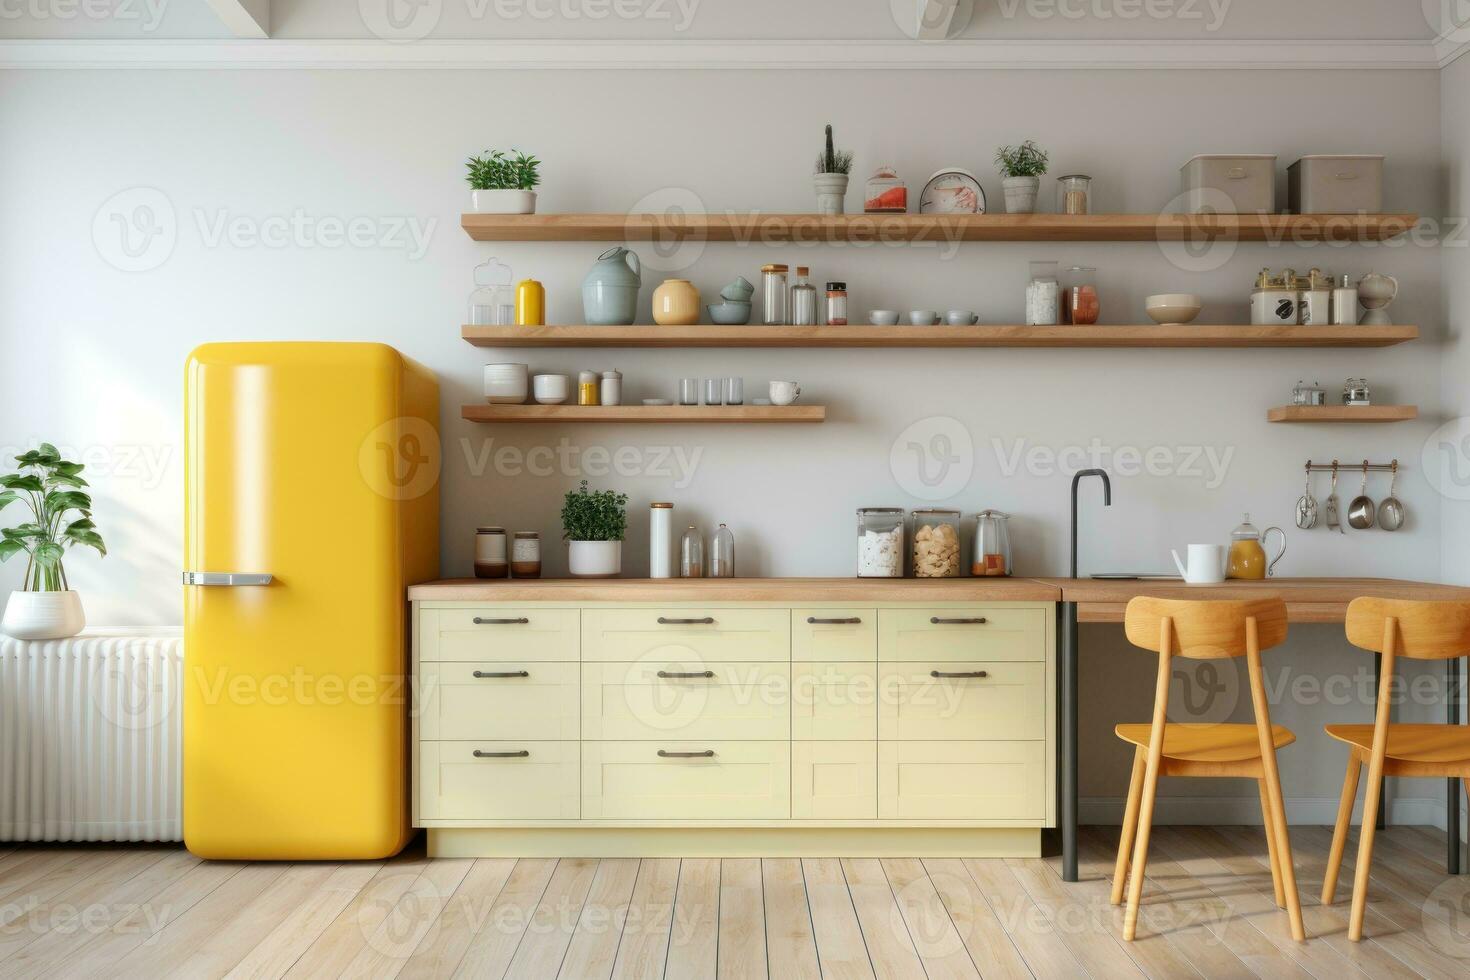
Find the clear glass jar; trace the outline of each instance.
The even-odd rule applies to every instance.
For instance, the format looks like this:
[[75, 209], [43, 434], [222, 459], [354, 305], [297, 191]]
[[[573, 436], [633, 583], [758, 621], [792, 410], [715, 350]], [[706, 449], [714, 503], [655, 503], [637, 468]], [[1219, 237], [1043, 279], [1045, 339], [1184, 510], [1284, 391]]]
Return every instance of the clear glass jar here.
[[1299, 380], [1292, 393], [1292, 404], [1296, 406], [1318, 406], [1326, 404], [1326, 392], [1320, 385], [1315, 382], [1311, 385], [1307, 385], [1303, 380]]
[[516, 321], [516, 289], [512, 282], [512, 269], [493, 257], [474, 268], [473, 279], [476, 287], [470, 295], [469, 323], [473, 325], [514, 325]]
[[1371, 390], [1367, 379], [1355, 379], [1349, 378], [1344, 383], [1342, 395], [1342, 401], [1344, 405], [1366, 406], [1371, 403]]
[[1030, 261], [1030, 278], [1026, 291], [1026, 325], [1056, 325], [1060, 323], [1061, 290], [1057, 275], [1057, 261]]
[[705, 578], [703, 537], [695, 526], [689, 526], [682, 536], [680, 546], [680, 576], [686, 578]]
[[506, 530], [502, 527], [481, 527], [476, 529], [474, 557], [474, 570], [477, 578], [505, 578], [508, 571]]
[[1057, 187], [1057, 213], [1069, 215], [1086, 215], [1091, 213], [1090, 204], [1090, 190], [1091, 176], [1078, 174], [1059, 177]]
[[826, 284], [827, 295], [826, 312], [826, 321], [828, 325], [848, 325], [848, 296], [846, 283], [833, 281]]
[[798, 267], [796, 281], [791, 290], [791, 325], [814, 326], [817, 322], [817, 300], [815, 287], [809, 283], [809, 267]]
[[519, 579], [534, 579], [541, 577], [541, 546], [540, 533], [535, 531], [520, 531], [513, 534], [511, 545], [511, 577]]
[[762, 266], [763, 325], [785, 325], [788, 321], [788, 266], [782, 263]]
[[958, 511], [935, 509], [914, 510], [910, 516], [911, 561], [914, 577], [922, 578], [959, 577], [961, 568], [959, 530], [961, 515]]
[[857, 577], [902, 578], [904, 574], [903, 546], [905, 511], [901, 508], [862, 508], [857, 511]]
[[972, 576], [1011, 576], [1013, 568], [1008, 531], [1009, 515], [999, 511], [987, 509], [977, 514], [973, 551]]
[[1092, 267], [1075, 266], [1068, 268], [1065, 278], [1066, 287], [1063, 296], [1065, 319], [1067, 323], [1079, 325], [1091, 325], [1098, 322], [1100, 310], [1099, 299], [1096, 286], [1096, 269]]
[[735, 578], [734, 536], [725, 524], [720, 524], [711, 541], [709, 564], [709, 576], [717, 578]]

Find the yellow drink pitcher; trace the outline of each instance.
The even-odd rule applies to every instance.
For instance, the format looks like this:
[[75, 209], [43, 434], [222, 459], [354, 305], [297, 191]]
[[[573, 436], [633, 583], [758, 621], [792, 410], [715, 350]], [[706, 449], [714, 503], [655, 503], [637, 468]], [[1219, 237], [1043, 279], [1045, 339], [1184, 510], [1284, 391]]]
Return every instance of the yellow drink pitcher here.
[[[1285, 531], [1278, 527], [1270, 527], [1263, 533], [1257, 531], [1246, 514], [1243, 522], [1232, 531], [1228, 563], [1227, 577], [1231, 579], [1260, 580], [1274, 573], [1274, 565], [1284, 556], [1286, 549]], [[1266, 552], [1263, 546], [1263, 539], [1273, 532], [1280, 534], [1281, 546], [1275, 557], [1268, 561]]]

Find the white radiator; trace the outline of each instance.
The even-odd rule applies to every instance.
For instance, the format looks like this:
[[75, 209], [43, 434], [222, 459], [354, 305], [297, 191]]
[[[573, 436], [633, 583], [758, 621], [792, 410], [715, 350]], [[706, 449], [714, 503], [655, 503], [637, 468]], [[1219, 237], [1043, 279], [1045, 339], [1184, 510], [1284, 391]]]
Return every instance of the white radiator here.
[[21, 641], [0, 635], [0, 841], [181, 841], [180, 779], [182, 644], [181, 636], [98, 631], [59, 641]]

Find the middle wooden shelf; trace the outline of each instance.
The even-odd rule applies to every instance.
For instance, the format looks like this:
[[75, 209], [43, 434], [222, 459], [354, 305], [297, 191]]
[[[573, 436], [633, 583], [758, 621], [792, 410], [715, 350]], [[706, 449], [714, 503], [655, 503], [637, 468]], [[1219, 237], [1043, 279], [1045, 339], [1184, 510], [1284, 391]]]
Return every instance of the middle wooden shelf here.
[[462, 418], [475, 422], [583, 422], [606, 423], [650, 422], [663, 423], [819, 423], [825, 421], [826, 409], [820, 405], [724, 405], [720, 406], [680, 405], [649, 406], [645, 405], [598, 406], [526, 404], [481, 404], [463, 405]]
[[1417, 325], [1368, 326], [1238, 325], [1190, 325], [1177, 326], [1139, 325], [1039, 326], [1003, 325], [952, 326], [731, 326], [709, 325], [677, 326], [644, 325], [624, 326], [557, 325], [549, 326], [462, 326], [463, 339], [478, 347], [505, 348], [1058, 348], [1264, 348], [1387, 347], [1414, 340], [1420, 335]]

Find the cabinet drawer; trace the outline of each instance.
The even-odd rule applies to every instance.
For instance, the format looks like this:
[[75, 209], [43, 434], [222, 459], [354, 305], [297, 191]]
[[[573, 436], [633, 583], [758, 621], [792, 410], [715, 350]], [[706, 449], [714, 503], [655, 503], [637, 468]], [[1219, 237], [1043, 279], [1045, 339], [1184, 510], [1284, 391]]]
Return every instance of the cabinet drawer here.
[[582, 666], [583, 738], [611, 740], [661, 739], [786, 740], [790, 737], [790, 663], [710, 662], [698, 658], [662, 660], [649, 657], [637, 663], [587, 663]]
[[575, 819], [579, 818], [579, 743], [572, 741], [550, 742], [424, 742], [419, 743], [418, 758], [419, 819], [424, 820], [510, 820]]
[[[892, 740], [961, 739], [1044, 740], [1047, 698], [1044, 687], [1045, 665], [1041, 663], [941, 662], [880, 664], [879, 668], [879, 739]], [[950, 677], [946, 674], [982, 674], [978, 677]]]
[[710, 661], [790, 661], [790, 622], [789, 609], [727, 609], [671, 607], [662, 609], [634, 610], [585, 610], [582, 621], [584, 661], [635, 662], [649, 656], [678, 658], [697, 657]]
[[792, 743], [792, 819], [874, 819], [877, 815], [877, 747], [874, 741], [810, 741]]
[[879, 815], [880, 819], [1045, 820], [1045, 789], [1044, 742], [880, 742], [878, 748]]
[[793, 662], [791, 694], [792, 738], [800, 740], [872, 740], [877, 737], [878, 670], [876, 662]]
[[579, 643], [580, 611], [575, 609], [525, 608], [446, 609], [426, 610], [420, 619], [420, 661], [471, 661], [574, 662], [580, 659]]
[[1042, 609], [975, 607], [971, 608], [886, 609], [879, 612], [879, 659], [885, 661], [1042, 661], [1046, 655], [1046, 612]]
[[793, 660], [822, 661], [828, 662], [874, 660], [877, 654], [878, 610], [866, 608], [822, 607], [792, 609], [791, 614], [791, 655]]
[[[586, 742], [583, 746], [582, 781], [583, 815], [585, 819], [640, 820], [724, 820], [787, 819], [790, 815], [790, 742], [646, 741], [642, 742]], [[691, 757], [678, 757], [671, 753], [699, 753]]]
[[576, 663], [493, 663], [424, 663], [420, 669], [420, 737], [427, 740], [510, 739], [555, 741], [580, 738], [580, 665]]

